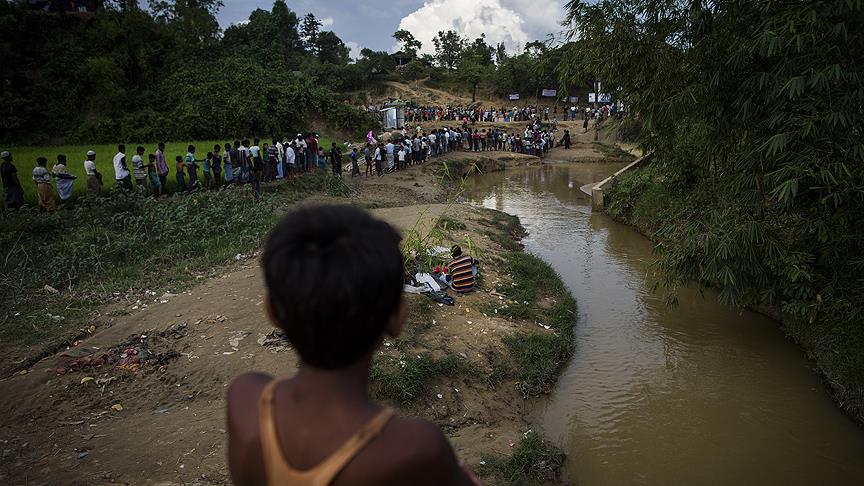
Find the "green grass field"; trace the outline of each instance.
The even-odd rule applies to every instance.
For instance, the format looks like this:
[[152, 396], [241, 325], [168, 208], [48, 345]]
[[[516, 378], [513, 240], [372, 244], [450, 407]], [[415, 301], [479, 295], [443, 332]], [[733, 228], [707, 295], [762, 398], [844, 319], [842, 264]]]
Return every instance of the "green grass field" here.
[[[49, 171], [56, 161], [59, 153], [67, 156], [67, 167], [70, 173], [79, 177], [72, 186], [75, 197], [84, 196], [86, 192], [86, 178], [84, 170], [84, 161], [88, 150], [95, 150], [97, 168], [103, 175], [103, 192], [114, 188], [114, 175], [112, 160], [117, 151], [117, 144], [97, 144], [93, 145], [30, 146], [0, 147], [0, 150], [7, 150], [12, 153], [25, 194], [25, 201], [30, 204], [36, 204], [36, 188], [32, 182], [31, 173], [36, 164], [37, 157], [45, 157], [48, 161], [47, 167]], [[233, 138], [224, 140], [188, 141], [165, 142], [165, 154], [170, 170], [167, 194], [176, 190], [176, 176], [174, 166], [174, 160], [177, 155], [185, 155], [189, 144], [196, 146], [196, 156], [202, 160], [208, 151], [212, 151], [215, 144], [223, 146], [227, 142], [233, 144]], [[144, 157], [146, 162], [147, 154], [156, 153], [157, 141], [148, 143], [126, 143], [127, 165], [131, 168], [131, 160], [137, 146], [141, 145], [146, 149]], [[327, 151], [333, 139], [322, 136], [319, 144]], [[261, 145], [269, 140], [262, 138]]]

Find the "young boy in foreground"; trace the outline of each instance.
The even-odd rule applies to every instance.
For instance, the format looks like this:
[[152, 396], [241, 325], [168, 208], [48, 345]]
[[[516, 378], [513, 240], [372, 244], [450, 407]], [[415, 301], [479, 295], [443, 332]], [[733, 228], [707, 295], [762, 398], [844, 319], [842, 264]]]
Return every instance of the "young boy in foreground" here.
[[284, 331], [301, 358], [298, 373], [290, 379], [275, 381], [268, 375], [252, 373], [237, 377], [228, 391], [229, 468], [235, 485], [444, 485], [477, 484], [472, 475], [459, 466], [451, 446], [437, 426], [420, 419], [395, 417], [392, 411], [371, 401], [367, 394], [370, 360], [385, 334], [393, 338], [401, 333], [407, 311], [402, 297], [403, 261], [399, 248], [400, 236], [393, 228], [358, 209], [347, 207], [304, 207], [290, 214], [273, 230], [266, 245], [262, 261], [268, 295], [265, 300], [269, 320]]

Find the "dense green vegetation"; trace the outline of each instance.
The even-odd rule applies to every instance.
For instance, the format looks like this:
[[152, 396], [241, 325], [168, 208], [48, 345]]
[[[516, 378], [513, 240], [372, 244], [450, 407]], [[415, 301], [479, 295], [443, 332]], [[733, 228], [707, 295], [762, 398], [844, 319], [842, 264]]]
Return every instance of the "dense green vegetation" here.
[[201, 139], [243, 136], [284, 136], [323, 122], [328, 128], [356, 132], [374, 127], [378, 123], [359, 108], [342, 102], [333, 90], [346, 88], [345, 83], [363, 83], [366, 78], [357, 75], [364, 66], [348, 65], [348, 49], [334, 33], [321, 30], [321, 22], [308, 14], [302, 21], [280, 0], [276, 0], [271, 11], [257, 9], [250, 14], [249, 22], [220, 31], [215, 15], [222, 3], [217, 0], [151, 2], [151, 11], [142, 10], [135, 1], [85, 14], [32, 14], [12, 2], [0, 2], [0, 96], [3, 123], [0, 127], [0, 142], [23, 144], [43, 143], [102, 142]]
[[502, 337], [508, 351], [507, 356], [494, 364], [493, 381], [499, 381], [506, 377], [517, 379], [516, 387], [525, 398], [549, 393], [555, 385], [559, 374], [574, 352], [575, 342], [572, 328], [576, 318], [576, 302], [555, 271], [538, 257], [522, 252], [506, 252], [500, 265], [519, 278], [501, 285], [498, 290], [507, 298], [501, 305], [490, 305], [485, 308], [485, 312], [547, 326], [547, 330], [522, 332]]
[[657, 240], [657, 268], [667, 289], [693, 282], [718, 289], [721, 301], [736, 306], [770, 306], [783, 311], [789, 332], [810, 350], [844, 408], [861, 418], [864, 414], [864, 229], [864, 141], [861, 130], [864, 125], [864, 2], [840, 0], [786, 2], [774, 0], [694, 2], [605, 0], [598, 2], [571, 1], [568, 21], [578, 39], [572, 60], [613, 88], [628, 106], [629, 121], [642, 127], [631, 131], [645, 149], [654, 152], [653, 166], [619, 180], [610, 194], [609, 208], [613, 215], [641, 226]]
[[561, 450], [545, 440], [537, 433], [529, 430], [523, 436], [518, 445], [509, 457], [505, 458], [494, 456], [485, 458], [477, 472], [481, 476], [495, 479], [497, 484], [505, 484], [525, 486], [544, 484], [557, 484], [560, 480], [559, 475], [565, 456]]

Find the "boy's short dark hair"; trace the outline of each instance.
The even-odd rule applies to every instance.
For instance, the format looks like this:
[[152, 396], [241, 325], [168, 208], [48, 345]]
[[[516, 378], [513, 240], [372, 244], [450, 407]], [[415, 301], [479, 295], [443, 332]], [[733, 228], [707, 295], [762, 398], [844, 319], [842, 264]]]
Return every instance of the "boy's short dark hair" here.
[[373, 348], [381, 337], [388, 321], [397, 309], [400, 301], [403, 283], [403, 259], [399, 248], [400, 234], [388, 224], [374, 218], [363, 210], [346, 206], [310, 206], [293, 211], [277, 225], [271, 233], [266, 244], [262, 261], [270, 302], [276, 322], [285, 332], [305, 363], [323, 369], [343, 368], [356, 362]]

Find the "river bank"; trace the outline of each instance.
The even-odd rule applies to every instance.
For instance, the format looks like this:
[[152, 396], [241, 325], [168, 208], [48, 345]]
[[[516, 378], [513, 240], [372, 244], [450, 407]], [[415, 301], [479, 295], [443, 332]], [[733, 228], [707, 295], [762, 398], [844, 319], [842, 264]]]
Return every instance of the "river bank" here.
[[[819, 319], [808, 320], [783, 311], [777, 300], [752, 305], [756, 310], [775, 319], [790, 339], [800, 346], [813, 365], [814, 372], [818, 373], [839, 408], [847, 414], [860, 425], [864, 425], [864, 346], [864, 332], [858, 322], [837, 322], [829, 323]], [[667, 189], [662, 182], [662, 176], [649, 166], [624, 175], [614, 182], [607, 195], [607, 212], [616, 220], [632, 226], [652, 241], [658, 242], [657, 232], [670, 219], [671, 209], [688, 205], [684, 195]], [[761, 291], [767, 293], [771, 290], [765, 287]]]
[[860, 458], [864, 451], [864, 434], [836, 405], [798, 346], [788, 340], [776, 322], [760, 314], [720, 304], [715, 291], [684, 285], [678, 291], [678, 305], [669, 307], [663, 292], [654, 291], [654, 244], [629, 225], [618, 223], [603, 212], [592, 210], [590, 198], [579, 189], [581, 185], [601, 180], [624, 164], [571, 164], [563, 163], [521, 168], [475, 176], [464, 193], [467, 201], [518, 216], [529, 233], [522, 241], [527, 251], [552, 265], [579, 303], [574, 356], [562, 372], [551, 394], [535, 401], [529, 421], [567, 454], [563, 476], [572, 484], [608, 485], [635, 484], [681, 484], [710, 486], [720, 484], [846, 485], [864, 481]]
[[[83, 333], [56, 353], [33, 347], [40, 355], [15, 354], [23, 365], [3, 364], [17, 373], [0, 380], [0, 393], [17, 399], [3, 404], [0, 436], [6, 445], [0, 474], [4, 482], [98, 483], [119, 482], [224, 484], [229, 480], [224, 462], [224, 391], [233, 376], [253, 369], [279, 376], [291, 375], [297, 360], [289, 346], [272, 336], [261, 309], [263, 290], [254, 246], [219, 266], [201, 263], [186, 266], [192, 277], [146, 288], [130, 289], [108, 306], [89, 310], [81, 325]], [[547, 264], [520, 251], [522, 228], [517, 220], [505, 214], [468, 205], [450, 203], [454, 182], [442, 179], [446, 162], [458, 166], [468, 160], [491, 169], [503, 155], [505, 165], [537, 164], [537, 159], [516, 154], [472, 154], [454, 153], [427, 165], [379, 178], [346, 181], [345, 191], [311, 190], [296, 199], [296, 203], [350, 203], [367, 207], [402, 230], [408, 244], [422, 239], [422, 245], [460, 243], [482, 261], [480, 291], [456, 299], [456, 306], [441, 306], [422, 296], [408, 296], [412, 312], [404, 336], [383, 343], [372, 370], [371, 393], [405, 413], [423, 416], [441, 425], [460, 457], [492, 484], [557, 483], [563, 456], [531, 429], [526, 420], [529, 398], [548, 393], [573, 350], [572, 328], [576, 303]]]

